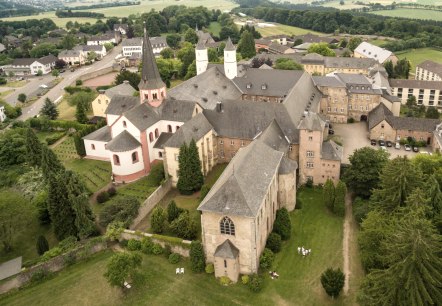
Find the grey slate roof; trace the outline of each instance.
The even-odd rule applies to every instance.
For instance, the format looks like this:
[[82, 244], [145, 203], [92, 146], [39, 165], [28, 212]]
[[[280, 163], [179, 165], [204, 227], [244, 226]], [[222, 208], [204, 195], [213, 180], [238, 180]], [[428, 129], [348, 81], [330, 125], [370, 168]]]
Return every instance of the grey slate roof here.
[[277, 172], [284, 153], [274, 150], [263, 143], [260, 139], [256, 139], [246, 147], [240, 149], [231, 161], [198, 208], [198, 210], [205, 212], [212, 212], [222, 214], [235, 215], [247, 217], [256, 217], [267, 193], [268, 188], [272, 181], [273, 177]]
[[368, 124], [369, 130], [370, 130], [381, 122], [388, 116], [393, 116], [393, 113], [382, 103], [381, 103], [368, 113]]
[[329, 44], [332, 43], [336, 43], [339, 41], [338, 40], [332, 37], [319, 36], [311, 33], [308, 33], [304, 35], [295, 36], [297, 37], [292, 38], [292, 40], [302, 39], [304, 43], [306, 42], [313, 43], [317, 43], [324, 42]]
[[182, 144], [186, 143], [190, 143], [192, 139], [196, 141], [202, 138], [206, 134], [213, 128], [207, 119], [204, 114], [200, 113], [182, 125], [169, 139], [164, 145], [164, 147], [170, 147], [179, 148]]
[[416, 66], [418, 67], [427, 70], [436, 74], [442, 77], [442, 64], [440, 63], [435, 62], [433, 61], [427, 60]]
[[214, 257], [228, 258], [232, 259], [236, 259], [239, 255], [239, 251], [229, 239], [227, 239], [215, 249]]
[[162, 81], [155, 59], [153, 52], [151, 43], [148, 43], [148, 37], [146, 29], [144, 29], [143, 45], [142, 52], [142, 68], [141, 79], [138, 87], [140, 90], [145, 89], [157, 89], [165, 87], [165, 83]]
[[195, 48], [197, 50], [204, 50], [206, 49], [205, 42], [203, 39], [199, 38], [199, 39]]
[[59, 58], [72, 57], [79, 57], [81, 52], [82, 51], [76, 50], [62, 50], [58, 55]]
[[92, 51], [96, 52], [100, 52], [102, 51], [104, 46], [102, 45], [79, 45], [78, 47], [82, 50], [86, 52], [90, 52]]
[[371, 86], [371, 82], [370, 81], [367, 77], [361, 74], [353, 74], [341, 73], [337, 73], [334, 75], [340, 79], [340, 80], [346, 84], [350, 84], [367, 85]]
[[292, 174], [298, 169], [298, 165], [296, 161], [290, 159], [285, 156], [284, 156], [281, 161], [278, 173], [281, 174]]
[[410, 88], [429, 89], [442, 90], [442, 82], [440, 81], [427, 81], [423, 80], [401, 79], [389, 79], [389, 82], [391, 87], [400, 88]]
[[269, 45], [269, 50], [274, 51], [274, 52], [283, 54], [284, 53], [289, 49], [291, 49], [287, 46], [281, 45], [279, 43], [273, 42]]
[[47, 64], [54, 63], [57, 59], [57, 57], [51, 54], [48, 55], [43, 57], [42, 56], [39, 60], [38, 58], [38, 61], [43, 64]]
[[252, 95], [267, 96], [284, 97], [289, 92], [302, 76], [304, 72], [299, 70], [280, 70], [278, 69], [268, 70], [264, 73], [258, 68], [248, 68], [242, 77], [235, 77], [233, 81], [243, 94]]
[[308, 112], [302, 119], [298, 127], [299, 129], [315, 131], [323, 131], [325, 127], [326, 123], [318, 114], [310, 112]]
[[107, 126], [105, 126], [83, 137], [82, 139], [89, 140], [99, 141], [104, 142], [108, 142], [112, 140], [112, 135], [111, 137], [110, 128]]
[[334, 142], [331, 140], [322, 143], [322, 151], [321, 158], [327, 160], [334, 160], [341, 161], [343, 154], [343, 147], [338, 145]]
[[141, 38], [136, 37], [132, 38], [125, 39], [122, 41], [122, 45], [123, 47], [128, 46], [141, 46], [142, 44], [143, 39]]
[[193, 100], [199, 103], [204, 109], [215, 109], [217, 101], [221, 101], [227, 99], [238, 99], [241, 97], [241, 93], [231, 80], [229, 80], [218, 68], [218, 66], [214, 66], [207, 69], [205, 72], [190, 79], [169, 90], [168, 91], [168, 96], [173, 97], [178, 99]]
[[105, 112], [106, 114], [115, 115], [121, 115], [125, 112], [131, 109], [140, 103], [140, 101], [139, 97], [127, 96], [114, 95], [111, 100]]
[[337, 78], [333, 76], [312, 76], [313, 81], [316, 86], [325, 87], [332, 87], [336, 88], [341, 87], [345, 88], [346, 87], [344, 83], [342, 82]]
[[[105, 95], [111, 99], [115, 96], [117, 95], [122, 96], [128, 96], [133, 97], [133, 94], [137, 91], [127, 82], [128, 83], [123, 82], [123, 83], [110, 88], [106, 90], [105, 91]], [[138, 96], [137, 99], [139, 100]]]
[[38, 59], [34, 58], [15, 58], [12, 64], [14, 66], [28, 66], [30, 65]]
[[159, 137], [155, 143], [154, 146], [154, 148], [159, 149], [163, 149], [164, 147], [164, 145], [173, 134], [174, 133], [162, 132]]
[[132, 150], [137, 148], [141, 146], [140, 142], [133, 137], [128, 131], [125, 130], [115, 137], [108, 143], [106, 148], [110, 151], [113, 152], [124, 152]]
[[301, 58], [301, 63], [304, 64], [310, 64], [308, 63], [316, 64], [320, 64], [324, 63], [324, 56], [321, 55], [316, 53], [310, 53]]
[[279, 125], [276, 120], [273, 120], [270, 124], [258, 138], [270, 147], [274, 149], [284, 153], [288, 151], [288, 146], [289, 148], [290, 143], [288, 138], [286, 138], [284, 133]]
[[367, 69], [374, 66], [375, 65], [379, 63], [375, 60], [370, 58], [365, 58], [343, 57], [324, 57], [324, 63], [325, 67], [330, 68], [339, 68], [362, 69]]
[[292, 143], [297, 143], [299, 138], [299, 134], [295, 126], [292, 122], [283, 104], [253, 101], [240, 101], [228, 100], [222, 102], [222, 112], [220, 113], [215, 110], [204, 110], [204, 114], [214, 128], [218, 135], [226, 137], [242, 139], [254, 139], [259, 133], [264, 131], [275, 118], [284, 133]]
[[226, 51], [235, 51], [236, 49], [231, 40], [229, 36], [228, 38], [224, 49]]

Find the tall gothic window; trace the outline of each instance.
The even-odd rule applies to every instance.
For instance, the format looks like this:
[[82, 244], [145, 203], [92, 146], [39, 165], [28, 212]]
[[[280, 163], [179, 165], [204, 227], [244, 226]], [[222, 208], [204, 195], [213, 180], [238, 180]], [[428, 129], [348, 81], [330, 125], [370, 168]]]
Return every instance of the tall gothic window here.
[[229, 217], [225, 216], [220, 222], [220, 230], [221, 234], [234, 235], [235, 235], [235, 226], [233, 222]]

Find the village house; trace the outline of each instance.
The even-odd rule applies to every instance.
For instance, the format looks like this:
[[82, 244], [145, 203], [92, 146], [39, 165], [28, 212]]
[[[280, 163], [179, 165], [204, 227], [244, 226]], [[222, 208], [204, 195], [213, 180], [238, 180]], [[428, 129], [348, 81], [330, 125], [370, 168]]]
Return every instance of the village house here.
[[294, 41], [302, 41], [302, 43], [319, 43], [336, 44], [339, 42], [336, 38], [325, 36], [320, 36], [310, 33], [306, 33], [308, 34], [296, 36], [291, 39]]
[[39, 59], [35, 58], [15, 58], [11, 65], [7, 65], [2, 67], [6, 74], [11, 72], [15, 75], [20, 76], [37, 75], [40, 71], [44, 75], [50, 73], [55, 65], [55, 62], [58, 58], [51, 54], [40, 58]]
[[415, 77], [416, 80], [433, 81], [442, 81], [442, 65], [441, 63], [433, 62], [435, 61], [426, 60], [416, 66], [416, 70]]
[[85, 63], [86, 57], [83, 51], [81, 50], [61, 50], [58, 55], [58, 59], [62, 60], [68, 64], [69, 66], [78, 65], [84, 65]]
[[87, 39], [87, 45], [98, 45], [113, 44], [115, 45], [119, 43], [121, 39], [120, 40], [119, 36], [115, 34], [120, 32], [114, 32], [116, 33], [108, 32], [101, 35], [96, 35], [91, 37]]
[[124, 81], [123, 83], [105, 90], [100, 90], [98, 95], [92, 102], [92, 108], [94, 117], [101, 117], [106, 118], [106, 110], [112, 98], [117, 95], [122, 96], [133, 96], [136, 91], [129, 83], [128, 81]]
[[431, 106], [438, 107], [438, 108], [442, 107], [442, 81], [427, 81], [421, 80], [399, 79], [391, 79], [389, 80], [392, 90], [392, 94], [398, 97], [402, 104], [406, 104], [409, 97], [415, 96], [417, 105]]
[[391, 61], [395, 65], [398, 60], [398, 59], [396, 55], [392, 52], [383, 48], [374, 45], [367, 42], [362, 42], [354, 51], [354, 57], [357, 58], [369, 58], [373, 59], [377, 61], [381, 64], [383, 64], [388, 61]]
[[128, 24], [114, 24], [113, 29], [114, 31], [118, 32], [122, 35], [126, 35], [129, 28]]
[[[122, 56], [127, 57], [135, 56], [141, 59], [143, 40], [142, 38], [131, 38], [123, 40], [122, 45]], [[166, 37], [150, 37], [149, 40], [152, 46], [152, 49], [155, 56], [159, 56], [160, 52], [164, 49], [169, 47], [165, 38]]]

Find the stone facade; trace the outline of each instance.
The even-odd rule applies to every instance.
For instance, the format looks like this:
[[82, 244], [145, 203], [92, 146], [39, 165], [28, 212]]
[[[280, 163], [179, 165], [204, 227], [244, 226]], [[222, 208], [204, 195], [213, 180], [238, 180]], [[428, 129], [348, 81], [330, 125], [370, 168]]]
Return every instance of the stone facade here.
[[217, 137], [218, 151], [218, 159], [219, 163], [228, 163], [235, 156], [239, 149], [248, 145], [249, 145], [252, 140], [250, 139], [244, 139], [232, 138], [220, 136]]

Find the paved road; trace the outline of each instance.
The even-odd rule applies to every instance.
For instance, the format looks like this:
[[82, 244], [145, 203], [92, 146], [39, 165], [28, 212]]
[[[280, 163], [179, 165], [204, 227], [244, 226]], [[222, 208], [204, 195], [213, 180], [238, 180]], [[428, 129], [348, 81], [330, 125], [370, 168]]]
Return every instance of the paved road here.
[[[115, 56], [121, 52], [122, 47], [120, 45], [113, 48], [105, 58], [89, 66], [84, 66], [72, 72], [68, 70], [60, 75], [64, 79], [55, 86], [47, 93], [41, 97], [31, 105], [23, 108], [22, 115], [17, 119], [21, 120], [25, 120], [38, 114], [46, 98], [48, 98], [56, 102], [60, 100], [64, 93], [64, 87], [68, 86], [80, 76], [95, 70], [98, 70], [112, 66]], [[41, 84], [46, 84], [55, 79], [56, 78], [50, 75], [46, 75], [38, 78], [32, 78], [30, 82], [21, 88], [19, 88], [12, 94], [6, 97], [5, 101], [14, 106], [20, 93], [24, 93], [28, 95], [35, 91]]]

